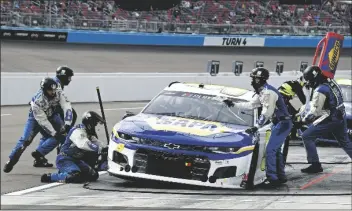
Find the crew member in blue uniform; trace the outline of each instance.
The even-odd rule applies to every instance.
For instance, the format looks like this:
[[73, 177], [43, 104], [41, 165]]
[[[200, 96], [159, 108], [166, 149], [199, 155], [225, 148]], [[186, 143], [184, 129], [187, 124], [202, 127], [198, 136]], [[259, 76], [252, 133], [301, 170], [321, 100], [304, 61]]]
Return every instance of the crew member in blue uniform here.
[[250, 76], [253, 79], [251, 84], [256, 93], [251, 102], [239, 103], [235, 103], [235, 106], [244, 109], [252, 109], [258, 107], [262, 107], [262, 111], [256, 126], [247, 130], [248, 133], [253, 133], [263, 126], [270, 120], [273, 124], [271, 128], [271, 134], [266, 149], [266, 170], [267, 180], [270, 186], [277, 186], [288, 181], [287, 180], [285, 172], [285, 167], [283, 155], [281, 151], [281, 148], [285, 140], [289, 134], [292, 128], [292, 121], [282, 96], [277, 89], [267, 83], [269, 76], [269, 71], [262, 67], [252, 69]]
[[[69, 85], [74, 75], [74, 73], [72, 69], [66, 66], [59, 66], [56, 71], [56, 75], [53, 79], [58, 85], [58, 90], [65, 94], [64, 91], [64, 87]], [[58, 105], [55, 109], [54, 113], [60, 115], [63, 121], [64, 121], [64, 117], [65, 115], [63, 109], [59, 106]], [[77, 118], [77, 114], [75, 110], [72, 108], [72, 121], [71, 126], [72, 128], [75, 124]], [[43, 165], [35, 160], [34, 163], [34, 167], [51, 167], [54, 165], [50, 163], [46, 163], [46, 165]], [[44, 135], [40, 140], [39, 145], [43, 144], [48, 137]], [[59, 153], [59, 149], [65, 140], [63, 137], [63, 140], [59, 140], [59, 144], [57, 148], [57, 153]], [[68, 101], [67, 97], [66, 100]]]
[[323, 169], [319, 160], [315, 143], [316, 139], [321, 138], [329, 137], [330, 133], [334, 136], [340, 145], [348, 155], [352, 159], [352, 143], [348, 136], [347, 129], [346, 113], [344, 105], [342, 92], [335, 80], [325, 77], [322, 73], [321, 69], [317, 66], [310, 66], [305, 69], [303, 76], [305, 80], [308, 82], [313, 91], [312, 99], [310, 101], [309, 111], [304, 115], [302, 122], [311, 126], [303, 132], [302, 137], [307, 154], [307, 159], [310, 166], [300, 170], [304, 173], [316, 173], [323, 172]]
[[96, 169], [95, 169], [84, 161], [84, 158], [87, 153], [91, 154], [93, 152], [107, 156], [108, 151], [108, 147], [99, 140], [95, 129], [98, 124], [102, 124], [106, 121], [97, 113], [92, 111], [84, 112], [82, 119], [82, 123], [72, 128], [66, 138], [65, 142], [61, 148], [56, 160], [56, 165], [58, 169], [58, 173], [51, 173], [43, 174], [41, 178], [41, 182], [55, 182], [74, 183], [78, 183], [90, 181], [95, 181], [98, 179], [99, 175]]
[[[30, 103], [30, 107], [29, 116], [25, 125], [24, 133], [9, 156], [9, 160], [5, 165], [3, 170], [7, 173], [11, 171], [24, 151], [31, 143], [36, 135], [40, 132], [43, 136], [48, 137], [37, 148], [32, 154], [35, 159], [35, 164], [43, 166], [49, 166], [45, 157], [49, 153], [58, 145], [58, 141], [63, 135], [69, 131], [69, 125], [71, 125], [72, 119], [72, 110], [71, 105], [61, 91], [57, 90], [57, 83], [51, 78], [44, 78], [41, 82], [41, 88], [32, 99]], [[65, 122], [63, 122], [59, 115], [55, 115], [54, 109], [59, 106], [65, 111]]]

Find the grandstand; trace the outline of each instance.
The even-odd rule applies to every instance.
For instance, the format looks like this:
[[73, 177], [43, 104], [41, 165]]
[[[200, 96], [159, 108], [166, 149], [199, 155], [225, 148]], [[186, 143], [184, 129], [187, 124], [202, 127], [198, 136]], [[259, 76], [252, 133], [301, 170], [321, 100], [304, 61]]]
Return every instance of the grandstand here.
[[351, 5], [329, 1], [321, 8], [317, 5], [280, 5], [278, 0], [262, 0], [258, 1], [244, 0], [185, 0], [179, 5], [167, 11], [154, 10], [150, 12], [141, 12], [125, 11], [119, 8], [114, 1], [82, 0], [76, 0], [72, 1], [64, 0], [53, 2], [54, 1], [35, 0], [31, 1], [21, 0], [1, 1], [1, 25], [20, 27], [40, 27], [120, 31], [161, 32], [172, 33], [205, 33], [238, 34], [301, 35], [311, 35], [324, 34], [328, 31], [333, 31], [342, 34], [350, 34], [351, 14]]

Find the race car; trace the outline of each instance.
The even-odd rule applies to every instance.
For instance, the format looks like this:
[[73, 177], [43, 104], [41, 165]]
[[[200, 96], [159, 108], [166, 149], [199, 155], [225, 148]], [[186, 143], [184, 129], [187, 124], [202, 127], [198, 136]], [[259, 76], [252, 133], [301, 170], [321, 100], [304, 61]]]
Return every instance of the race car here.
[[258, 118], [258, 110], [241, 110], [233, 105], [233, 102], [242, 101], [249, 101], [255, 93], [244, 89], [214, 85], [173, 82], [154, 97], [138, 114], [128, 113], [113, 127], [110, 139], [108, 157], [108, 171], [110, 175], [126, 179], [137, 179], [162, 181], [174, 183], [218, 188], [251, 189], [266, 180], [265, 165], [265, 150], [270, 124], [260, 129], [254, 134], [246, 133], [245, 129], [253, 126]]

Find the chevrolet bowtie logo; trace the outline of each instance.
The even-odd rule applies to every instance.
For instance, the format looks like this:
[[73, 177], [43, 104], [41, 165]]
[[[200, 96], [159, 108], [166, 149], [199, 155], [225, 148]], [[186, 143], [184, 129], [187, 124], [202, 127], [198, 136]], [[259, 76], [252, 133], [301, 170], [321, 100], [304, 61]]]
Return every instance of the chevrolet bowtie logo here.
[[180, 147], [180, 145], [173, 144], [171, 143], [167, 143], [169, 144], [164, 144], [164, 147], [171, 149], [179, 149]]

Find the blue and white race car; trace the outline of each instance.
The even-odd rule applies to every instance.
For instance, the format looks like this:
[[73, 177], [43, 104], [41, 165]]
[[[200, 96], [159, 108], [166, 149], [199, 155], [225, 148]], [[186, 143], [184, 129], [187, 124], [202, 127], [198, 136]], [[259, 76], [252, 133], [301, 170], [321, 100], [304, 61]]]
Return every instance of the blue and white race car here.
[[110, 175], [122, 178], [145, 179], [192, 185], [222, 188], [252, 188], [256, 185], [264, 182], [266, 178], [265, 167], [265, 144], [268, 139], [268, 126], [259, 130], [256, 134], [248, 134], [244, 130], [254, 125], [258, 117], [258, 109], [244, 111], [233, 106], [232, 101], [249, 101], [255, 93], [248, 90], [215, 85], [192, 84], [173, 82], [150, 101], [140, 113], [127, 115], [119, 122], [113, 128], [110, 140], [108, 158], [108, 171]]

